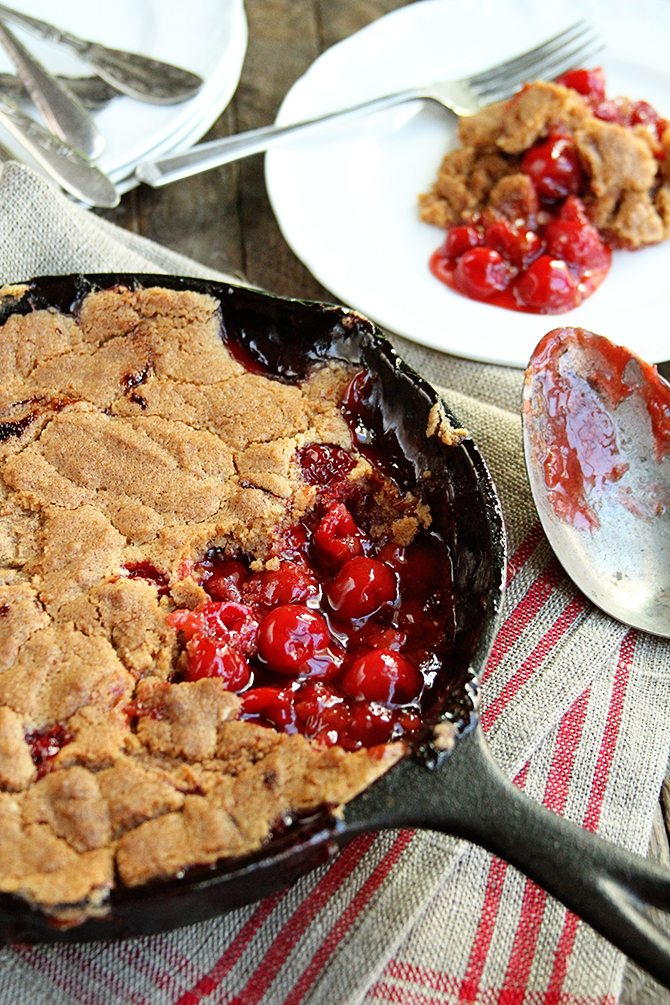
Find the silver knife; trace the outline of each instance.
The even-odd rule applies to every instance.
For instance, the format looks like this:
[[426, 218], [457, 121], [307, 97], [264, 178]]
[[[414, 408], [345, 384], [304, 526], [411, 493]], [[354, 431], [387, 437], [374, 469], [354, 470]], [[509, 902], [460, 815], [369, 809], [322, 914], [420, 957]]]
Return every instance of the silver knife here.
[[104, 138], [97, 128], [91, 116], [69, 90], [35, 58], [0, 20], [0, 43], [9, 55], [16, 68], [18, 74], [35, 105], [42, 115], [51, 131], [92, 159], [99, 157], [105, 145]]
[[119, 193], [110, 179], [77, 150], [55, 136], [24, 113], [17, 104], [5, 97], [0, 99], [0, 125], [4, 126], [24, 153], [39, 166], [63, 188], [81, 201], [96, 207], [112, 208], [119, 203]]
[[190, 98], [202, 87], [203, 79], [190, 71], [139, 54], [109, 48], [60, 29], [48, 23], [0, 4], [0, 18], [13, 22], [45, 39], [62, 44], [74, 50], [80, 58], [89, 64], [97, 74], [118, 90], [134, 98], [159, 104], [171, 104]]

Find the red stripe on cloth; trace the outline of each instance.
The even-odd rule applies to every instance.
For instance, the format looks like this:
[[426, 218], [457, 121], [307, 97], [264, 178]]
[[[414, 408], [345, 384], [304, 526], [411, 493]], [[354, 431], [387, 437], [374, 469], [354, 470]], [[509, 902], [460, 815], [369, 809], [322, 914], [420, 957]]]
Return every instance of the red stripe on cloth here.
[[514, 554], [509, 558], [507, 569], [506, 582], [508, 586], [521, 570], [531, 556], [538, 545], [544, 538], [541, 525], [539, 522], [534, 525], [529, 533], [519, 546]]
[[327, 874], [302, 902], [283, 926], [266, 953], [262, 962], [250, 976], [245, 986], [235, 1000], [242, 1005], [254, 1005], [262, 1000], [265, 992], [293, 947], [313, 919], [325, 906], [340, 885], [352, 872], [360, 859], [369, 850], [377, 834], [366, 834], [356, 840], [355, 844], [349, 845], [341, 855], [337, 858]]
[[409, 991], [399, 988], [395, 985], [382, 981], [378, 981], [368, 992], [368, 996], [374, 998], [379, 998], [397, 1005], [442, 1005], [443, 1000], [419, 992]]
[[585, 608], [585, 601], [580, 594], [572, 599], [500, 692], [482, 712], [482, 725], [485, 730], [490, 729], [510, 701], [528, 681], [534, 672], [544, 661], [551, 651]]
[[552, 559], [549, 564], [535, 579], [524, 596], [504, 621], [498, 633], [487, 664], [482, 675], [482, 681], [486, 680], [497, 667], [544, 605], [565, 575], [556, 560]]
[[[520, 914], [506, 972], [497, 1005], [523, 1005], [545, 911], [547, 893], [531, 881], [527, 879], [524, 889]], [[561, 722], [556, 741], [551, 764], [544, 787], [543, 802], [544, 806], [556, 813], [563, 813], [566, 804], [577, 752], [582, 735], [588, 707], [590, 688], [578, 698]]]
[[[491, 861], [487, 877], [480, 922], [473, 943], [460, 990], [461, 1000], [465, 1002], [476, 1002], [477, 994], [486, 962], [500, 906], [508, 864], [495, 856]], [[515, 782], [521, 789], [525, 786], [529, 767], [527, 763], [516, 777]]]
[[[13, 951], [42, 978], [46, 978], [67, 995], [78, 1000], [89, 993], [95, 979], [113, 995], [115, 1000], [127, 1002], [131, 1005], [144, 1005], [144, 998], [131, 990], [128, 986], [114, 971], [107, 968], [96, 960], [83, 955], [79, 946], [74, 945], [61, 947], [64, 952], [56, 956], [38, 946], [21, 945], [12, 947]], [[64, 958], [70, 966], [63, 967]]]
[[[461, 982], [459, 978], [431, 968], [392, 959], [387, 965], [381, 978], [368, 992], [368, 997], [388, 1000], [399, 1005], [444, 1005], [443, 995], [460, 995]], [[617, 1005], [613, 995], [598, 996], [580, 995], [562, 991], [560, 1005]], [[480, 989], [480, 1001], [498, 1005], [501, 989], [497, 987], [487, 986]], [[410, 989], [400, 988], [390, 980], [407, 983], [412, 983], [429, 991], [438, 992], [439, 997], [435, 995], [430, 996]], [[542, 1005], [543, 997], [542, 992], [528, 991], [523, 1005]], [[463, 1002], [462, 996], [457, 1001]]]
[[[609, 774], [614, 757], [622, 719], [625, 696], [638, 634], [633, 629], [625, 635], [621, 645], [607, 717], [594, 772], [589, 798], [582, 825], [591, 830], [596, 830], [599, 821]], [[567, 972], [570, 957], [574, 946], [579, 920], [576, 915], [567, 912], [555, 952], [551, 976], [544, 998], [544, 1005], [559, 1005], [564, 996], [562, 988]]]
[[201, 977], [193, 987], [184, 993], [176, 1000], [175, 1005], [196, 1005], [205, 996], [211, 993], [235, 964], [258, 930], [273, 910], [281, 898], [282, 894], [277, 893], [263, 901], [239, 931], [235, 938], [209, 971]]
[[298, 1005], [316, 981], [320, 973], [336, 948], [404, 852], [409, 846], [414, 836], [413, 831], [402, 831], [380, 864], [371, 874], [327, 935], [289, 994], [284, 1000], [283, 1005]]
[[[332, 863], [322, 880], [302, 901], [277, 935], [262, 963], [251, 979], [271, 961], [281, 956], [282, 950], [277, 948], [280, 941], [283, 947], [290, 942], [296, 931], [304, 929], [320, 907], [344, 878], [352, 871], [361, 855], [366, 852], [374, 839], [374, 835], [365, 835], [351, 843]], [[174, 1005], [196, 1005], [204, 996], [212, 993], [231, 969], [283, 894], [276, 894], [268, 901], [263, 901], [246, 924], [234, 942], [241, 941], [239, 947], [235, 947], [234, 958], [228, 959], [235, 942], [207, 973], [202, 976], [194, 986], [176, 1001]], [[237, 1000], [244, 1001], [245, 1005], [248, 999], [242, 998]]]

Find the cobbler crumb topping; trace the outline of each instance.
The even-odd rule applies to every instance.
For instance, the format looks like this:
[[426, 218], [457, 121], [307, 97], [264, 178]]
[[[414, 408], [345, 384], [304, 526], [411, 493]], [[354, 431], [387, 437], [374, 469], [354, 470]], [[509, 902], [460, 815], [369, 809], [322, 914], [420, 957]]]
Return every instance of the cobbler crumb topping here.
[[102, 911], [114, 882], [132, 886], [259, 850], [287, 816], [348, 801], [404, 755], [447, 645], [450, 593], [439, 588], [447, 563], [425, 507], [386, 476], [356, 443], [346, 416], [365, 397], [367, 376], [343, 364], [319, 364], [302, 383], [289, 385], [245, 369], [223, 344], [219, 301], [196, 292], [119, 288], [89, 293], [72, 316], [48, 309], [10, 315], [0, 331], [0, 811], [0, 891], [15, 893], [67, 925]]
[[461, 294], [502, 307], [534, 313], [560, 313], [574, 308], [595, 291], [608, 273], [612, 248], [637, 249], [670, 238], [670, 124], [646, 101], [607, 97], [603, 69], [571, 69], [555, 83], [537, 81], [526, 85], [510, 99], [489, 105], [476, 114], [459, 120], [459, 147], [446, 153], [432, 189], [419, 197], [421, 220], [447, 229], [445, 240], [430, 259], [433, 275]]

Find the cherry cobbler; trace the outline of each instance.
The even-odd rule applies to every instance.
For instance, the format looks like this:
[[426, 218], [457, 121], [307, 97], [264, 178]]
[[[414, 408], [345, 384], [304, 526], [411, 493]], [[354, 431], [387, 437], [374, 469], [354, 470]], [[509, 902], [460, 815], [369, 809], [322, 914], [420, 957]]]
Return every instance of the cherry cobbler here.
[[[88, 293], [70, 314], [36, 306], [10, 314], [0, 331], [0, 889], [20, 896], [64, 926], [103, 911], [113, 885], [135, 886], [261, 849], [293, 816], [325, 806], [335, 811], [400, 759], [420, 735], [427, 711], [436, 706], [441, 674], [453, 639], [454, 607], [448, 551], [426, 504], [404, 486], [385, 451], [384, 430], [375, 426], [378, 388], [375, 373], [338, 362], [314, 363], [305, 379], [287, 382], [259, 371], [227, 337], [218, 299], [196, 292], [117, 287]], [[434, 405], [426, 433], [452, 443], [462, 436]], [[20, 301], [23, 289], [3, 291]]]
[[447, 230], [444, 242], [431, 257], [430, 266], [434, 275], [460, 294], [506, 308], [539, 313], [559, 313], [575, 307], [596, 290], [608, 272], [613, 248], [637, 249], [670, 238], [670, 124], [647, 102], [606, 96], [603, 70], [573, 69], [554, 83], [532, 82], [507, 101], [495, 103], [459, 121], [460, 146], [446, 155], [433, 188], [420, 197], [420, 218]]

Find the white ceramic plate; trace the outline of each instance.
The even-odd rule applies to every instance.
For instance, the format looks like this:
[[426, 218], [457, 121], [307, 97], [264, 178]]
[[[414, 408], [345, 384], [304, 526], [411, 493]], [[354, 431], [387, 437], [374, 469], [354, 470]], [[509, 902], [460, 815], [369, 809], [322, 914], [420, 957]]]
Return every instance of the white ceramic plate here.
[[[418, 221], [416, 196], [430, 186], [445, 150], [455, 144], [455, 119], [439, 108], [413, 103], [275, 149], [266, 156], [266, 179], [273, 208], [286, 240], [316, 278], [340, 300], [367, 314], [388, 329], [428, 346], [465, 357], [524, 367], [535, 344], [551, 328], [566, 324], [592, 328], [655, 362], [670, 358], [670, 243], [634, 253], [618, 252], [604, 285], [579, 308], [561, 315], [537, 316], [504, 310], [461, 297], [432, 277], [427, 264], [431, 252], [441, 243], [442, 231]], [[600, 58], [607, 74], [609, 92], [645, 98], [670, 117], [670, 66], [667, 53], [670, 36], [670, 2], [666, 0], [589, 0], [537, 3], [531, 0], [423, 0], [389, 14], [324, 53], [290, 89], [276, 119], [283, 124], [427, 81], [463, 76], [494, 64], [534, 45], [584, 16], [599, 27], [608, 45]]]
[[[111, 46], [133, 50], [180, 65], [201, 75], [206, 83], [194, 98], [176, 105], [158, 106], [119, 96], [94, 113], [97, 124], [106, 139], [106, 146], [98, 165], [117, 182], [132, 175], [136, 164], [145, 159], [186, 147], [202, 136], [227, 105], [237, 86], [246, 50], [247, 30], [243, 0], [191, 0], [186, 9], [178, 0], [117, 0], [110, 4], [91, 3], [84, 0], [60, 0], [56, 6], [48, 0], [24, 0], [16, 5], [17, 9], [52, 22], [68, 30]], [[49, 69], [60, 74], [85, 75], [91, 71], [67, 49], [40, 40], [17, 27], [16, 32]], [[4, 53], [0, 53], [0, 71], [11, 70], [11, 65]], [[128, 182], [122, 188], [132, 187]]]

